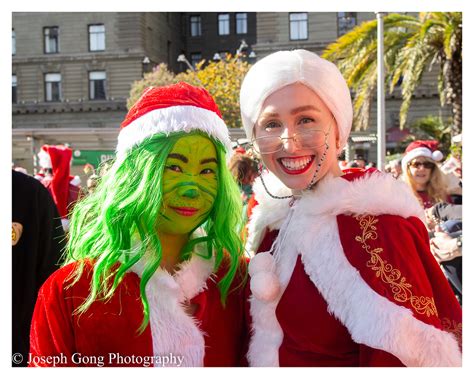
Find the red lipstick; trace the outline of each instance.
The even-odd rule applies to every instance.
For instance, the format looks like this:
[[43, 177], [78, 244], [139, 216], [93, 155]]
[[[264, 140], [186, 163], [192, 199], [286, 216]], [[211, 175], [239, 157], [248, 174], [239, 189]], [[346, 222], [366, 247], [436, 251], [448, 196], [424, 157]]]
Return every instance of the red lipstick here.
[[196, 213], [200, 210], [195, 208], [189, 207], [169, 207], [172, 209], [177, 213], [181, 215], [186, 217], [190, 217], [196, 214]]

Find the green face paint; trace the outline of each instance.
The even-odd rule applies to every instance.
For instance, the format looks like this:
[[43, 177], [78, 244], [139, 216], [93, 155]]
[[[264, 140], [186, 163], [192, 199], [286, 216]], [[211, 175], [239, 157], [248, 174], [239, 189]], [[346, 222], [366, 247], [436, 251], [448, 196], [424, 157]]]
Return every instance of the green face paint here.
[[163, 175], [163, 202], [158, 221], [158, 232], [172, 234], [187, 234], [205, 221], [213, 206], [217, 193], [217, 185], [218, 169], [216, 149], [210, 139], [200, 135], [183, 136], [174, 146], [167, 158]]

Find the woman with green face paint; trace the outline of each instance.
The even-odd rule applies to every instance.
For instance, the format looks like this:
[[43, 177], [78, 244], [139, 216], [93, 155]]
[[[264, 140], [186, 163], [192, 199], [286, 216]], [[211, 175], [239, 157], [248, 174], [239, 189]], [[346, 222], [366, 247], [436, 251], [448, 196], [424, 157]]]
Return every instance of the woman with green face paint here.
[[32, 320], [30, 366], [237, 366], [244, 348], [241, 342], [245, 340], [243, 290], [246, 274], [246, 263], [239, 237], [241, 204], [238, 188], [226, 166], [226, 150], [230, 152], [230, 141], [227, 129], [211, 96], [203, 89], [181, 83], [167, 87], [149, 88], [129, 111], [120, 131], [115, 162], [101, 180], [95, 192], [77, 205], [72, 218], [65, 265], [50, 277], [40, 291]]

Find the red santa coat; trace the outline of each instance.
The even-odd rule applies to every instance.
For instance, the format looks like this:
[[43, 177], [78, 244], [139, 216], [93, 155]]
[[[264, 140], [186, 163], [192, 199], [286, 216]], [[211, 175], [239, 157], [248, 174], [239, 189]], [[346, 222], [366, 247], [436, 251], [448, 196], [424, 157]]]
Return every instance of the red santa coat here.
[[[251, 290], [249, 316], [252, 332], [247, 359], [252, 366], [461, 366], [460, 338], [461, 334], [461, 309], [438, 265], [430, 253], [427, 232], [421, 220], [424, 215], [419, 203], [406, 184], [383, 173], [350, 173], [338, 178], [325, 177], [314, 192], [305, 194], [290, 207], [289, 201], [273, 199], [267, 195], [259, 182], [255, 189], [257, 205], [254, 209], [249, 225], [248, 250], [260, 252], [251, 260], [249, 268]], [[271, 174], [265, 181], [275, 195], [283, 196], [290, 192]], [[273, 244], [273, 254], [267, 253]]]
[[[184, 263], [174, 276], [159, 268], [148, 282], [146, 289], [150, 310], [150, 323], [142, 334], [136, 333], [143, 319], [143, 308], [140, 297], [140, 276], [143, 270], [139, 263], [132, 267], [135, 272], [127, 272], [110, 301], [95, 301], [85, 313], [78, 315], [73, 312], [84, 302], [90, 292], [92, 265], [88, 263], [79, 281], [71, 286], [71, 274], [77, 265], [70, 264], [56, 271], [45, 283], [40, 290], [33, 317], [31, 331], [30, 366], [52, 366], [52, 358], [47, 362], [47, 357], [57, 356], [55, 366], [97, 366], [97, 359], [101, 360], [104, 366], [150, 366], [191, 366], [237, 366], [242, 355], [244, 336], [244, 309], [242, 291], [240, 284], [244, 270], [239, 270], [229, 293], [225, 307], [221, 305], [220, 294], [216, 284], [226, 272], [226, 263], [222, 264], [216, 274], [212, 274], [214, 262], [195, 255], [189, 261]], [[186, 301], [197, 307], [192, 317], [188, 314], [183, 305]], [[165, 362], [160, 357], [171, 357], [175, 360]], [[181, 363], [177, 357], [182, 357]]]

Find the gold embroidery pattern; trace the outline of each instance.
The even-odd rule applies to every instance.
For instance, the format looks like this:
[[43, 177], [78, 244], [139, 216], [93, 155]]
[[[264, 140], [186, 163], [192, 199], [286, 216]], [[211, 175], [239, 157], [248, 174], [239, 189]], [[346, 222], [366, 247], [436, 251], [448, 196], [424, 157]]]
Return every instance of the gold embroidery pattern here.
[[456, 338], [460, 346], [461, 346], [462, 336], [462, 323], [457, 323], [457, 322], [446, 317], [445, 317], [441, 319], [441, 324], [443, 329], [448, 332], [453, 333]]
[[377, 277], [390, 286], [395, 300], [403, 303], [408, 301], [418, 314], [426, 314], [427, 317], [434, 315], [439, 316], [433, 298], [424, 296], [415, 296], [411, 289], [412, 285], [406, 281], [406, 278], [402, 276], [401, 272], [386, 261], [382, 259], [380, 255], [383, 251], [383, 248], [372, 248], [368, 243], [369, 240], [376, 240], [378, 237], [376, 224], [379, 220], [373, 216], [356, 216], [362, 231], [362, 235], [355, 237], [355, 240], [361, 243], [364, 250], [370, 255], [370, 259], [366, 265], [374, 271]]

